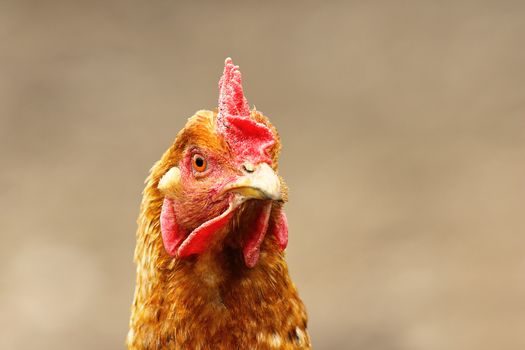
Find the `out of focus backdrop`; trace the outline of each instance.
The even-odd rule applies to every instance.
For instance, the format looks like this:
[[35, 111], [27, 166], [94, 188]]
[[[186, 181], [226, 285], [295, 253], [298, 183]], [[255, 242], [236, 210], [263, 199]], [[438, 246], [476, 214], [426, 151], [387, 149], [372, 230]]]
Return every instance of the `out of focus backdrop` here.
[[272, 119], [284, 140], [280, 170], [290, 188], [290, 201], [286, 206], [291, 230], [287, 256], [291, 273], [309, 310], [311, 335], [316, 349], [395, 350], [517, 350], [525, 347], [525, 3], [521, 1], [232, 1], [224, 2], [134, 1], [45, 1], [7, 0], [0, 2], [0, 255], [0, 349], [123, 349], [135, 281], [133, 255], [137, 215], [143, 182], [150, 167], [171, 143], [177, 132], [197, 109], [214, 109], [224, 60], [229, 55], [241, 68], [248, 100]]

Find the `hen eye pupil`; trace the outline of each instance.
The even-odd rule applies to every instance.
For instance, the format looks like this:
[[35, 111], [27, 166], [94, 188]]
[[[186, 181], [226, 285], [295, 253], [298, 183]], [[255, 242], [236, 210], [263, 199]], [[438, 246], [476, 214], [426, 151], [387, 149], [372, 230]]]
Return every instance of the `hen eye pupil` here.
[[195, 163], [198, 168], [199, 166], [199, 168], [204, 166], [204, 160], [202, 158], [198, 157], [195, 159]]

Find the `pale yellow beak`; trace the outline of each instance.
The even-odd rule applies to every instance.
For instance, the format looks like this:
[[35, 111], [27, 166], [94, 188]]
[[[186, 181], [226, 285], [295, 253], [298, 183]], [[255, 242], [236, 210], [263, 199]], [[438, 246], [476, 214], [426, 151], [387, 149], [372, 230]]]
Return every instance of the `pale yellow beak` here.
[[244, 167], [246, 174], [235, 181], [229, 184], [225, 187], [225, 191], [238, 193], [247, 198], [255, 199], [272, 200], [278, 201], [282, 200], [281, 186], [280, 179], [272, 168], [266, 163], [261, 163], [257, 165], [246, 164]]

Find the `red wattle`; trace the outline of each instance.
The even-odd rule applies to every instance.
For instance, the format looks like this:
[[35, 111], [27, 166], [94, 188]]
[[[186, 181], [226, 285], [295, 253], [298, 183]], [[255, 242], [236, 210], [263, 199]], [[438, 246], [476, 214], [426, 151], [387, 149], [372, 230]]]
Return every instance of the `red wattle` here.
[[184, 235], [178, 227], [177, 223], [173, 204], [171, 199], [165, 198], [162, 207], [161, 211], [160, 220], [161, 231], [163, 242], [165, 249], [170, 256], [175, 256], [178, 248], [184, 239]]
[[252, 232], [248, 241], [243, 249], [245, 264], [250, 268], [254, 267], [258, 261], [260, 252], [260, 246], [264, 238], [267, 231], [269, 220], [272, 205], [271, 201], [267, 203], [265, 203], [256, 221]]
[[[229, 208], [220, 215], [204, 223], [193, 231], [186, 237], [184, 233], [177, 224], [173, 201], [165, 197], [162, 207], [160, 218], [160, 223], [163, 242], [165, 249], [170, 256], [177, 256], [183, 258], [195, 254], [203, 253], [209, 246], [215, 233], [220, 229], [227, 225], [235, 211], [235, 206], [231, 203]], [[243, 249], [244, 260], [247, 267], [252, 268], [256, 265], [259, 259], [260, 252], [260, 248], [268, 229], [272, 203], [267, 201], [262, 208], [260, 213], [255, 222], [252, 231], [249, 235], [249, 238]], [[276, 239], [281, 250], [286, 248], [288, 241], [288, 227], [285, 213], [281, 210], [278, 215], [275, 224], [272, 228], [272, 233]]]
[[178, 249], [178, 257], [186, 257], [193, 254], [199, 254], [205, 251], [209, 246], [215, 232], [225, 226], [229, 221], [234, 212], [232, 204], [228, 209], [220, 215], [204, 223], [191, 232]]
[[283, 210], [280, 210], [279, 214], [275, 223], [275, 225], [273, 229], [273, 234], [277, 241], [281, 250], [283, 250], [287, 247], [288, 241], [288, 228], [287, 219], [285, 214]]

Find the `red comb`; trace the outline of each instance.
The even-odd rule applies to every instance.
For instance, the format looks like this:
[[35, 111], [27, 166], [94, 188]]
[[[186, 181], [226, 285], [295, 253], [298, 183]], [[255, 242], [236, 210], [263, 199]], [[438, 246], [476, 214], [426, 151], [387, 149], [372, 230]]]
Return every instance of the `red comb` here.
[[265, 125], [256, 121], [251, 118], [249, 106], [243, 92], [241, 74], [238, 67], [233, 64], [231, 58], [225, 59], [225, 66], [223, 74], [219, 82], [219, 99], [218, 103], [219, 109], [217, 120], [217, 129], [224, 137], [232, 149], [237, 159], [241, 162], [248, 161], [256, 163], [263, 162], [272, 163], [270, 158], [265, 151], [275, 143], [274, 135], [270, 129]]
[[242, 116], [249, 116], [250, 114], [249, 106], [243, 92], [241, 74], [239, 70], [239, 67], [234, 65], [231, 58], [227, 58], [225, 61], [225, 65], [222, 77], [219, 82], [219, 116], [233, 115]]

